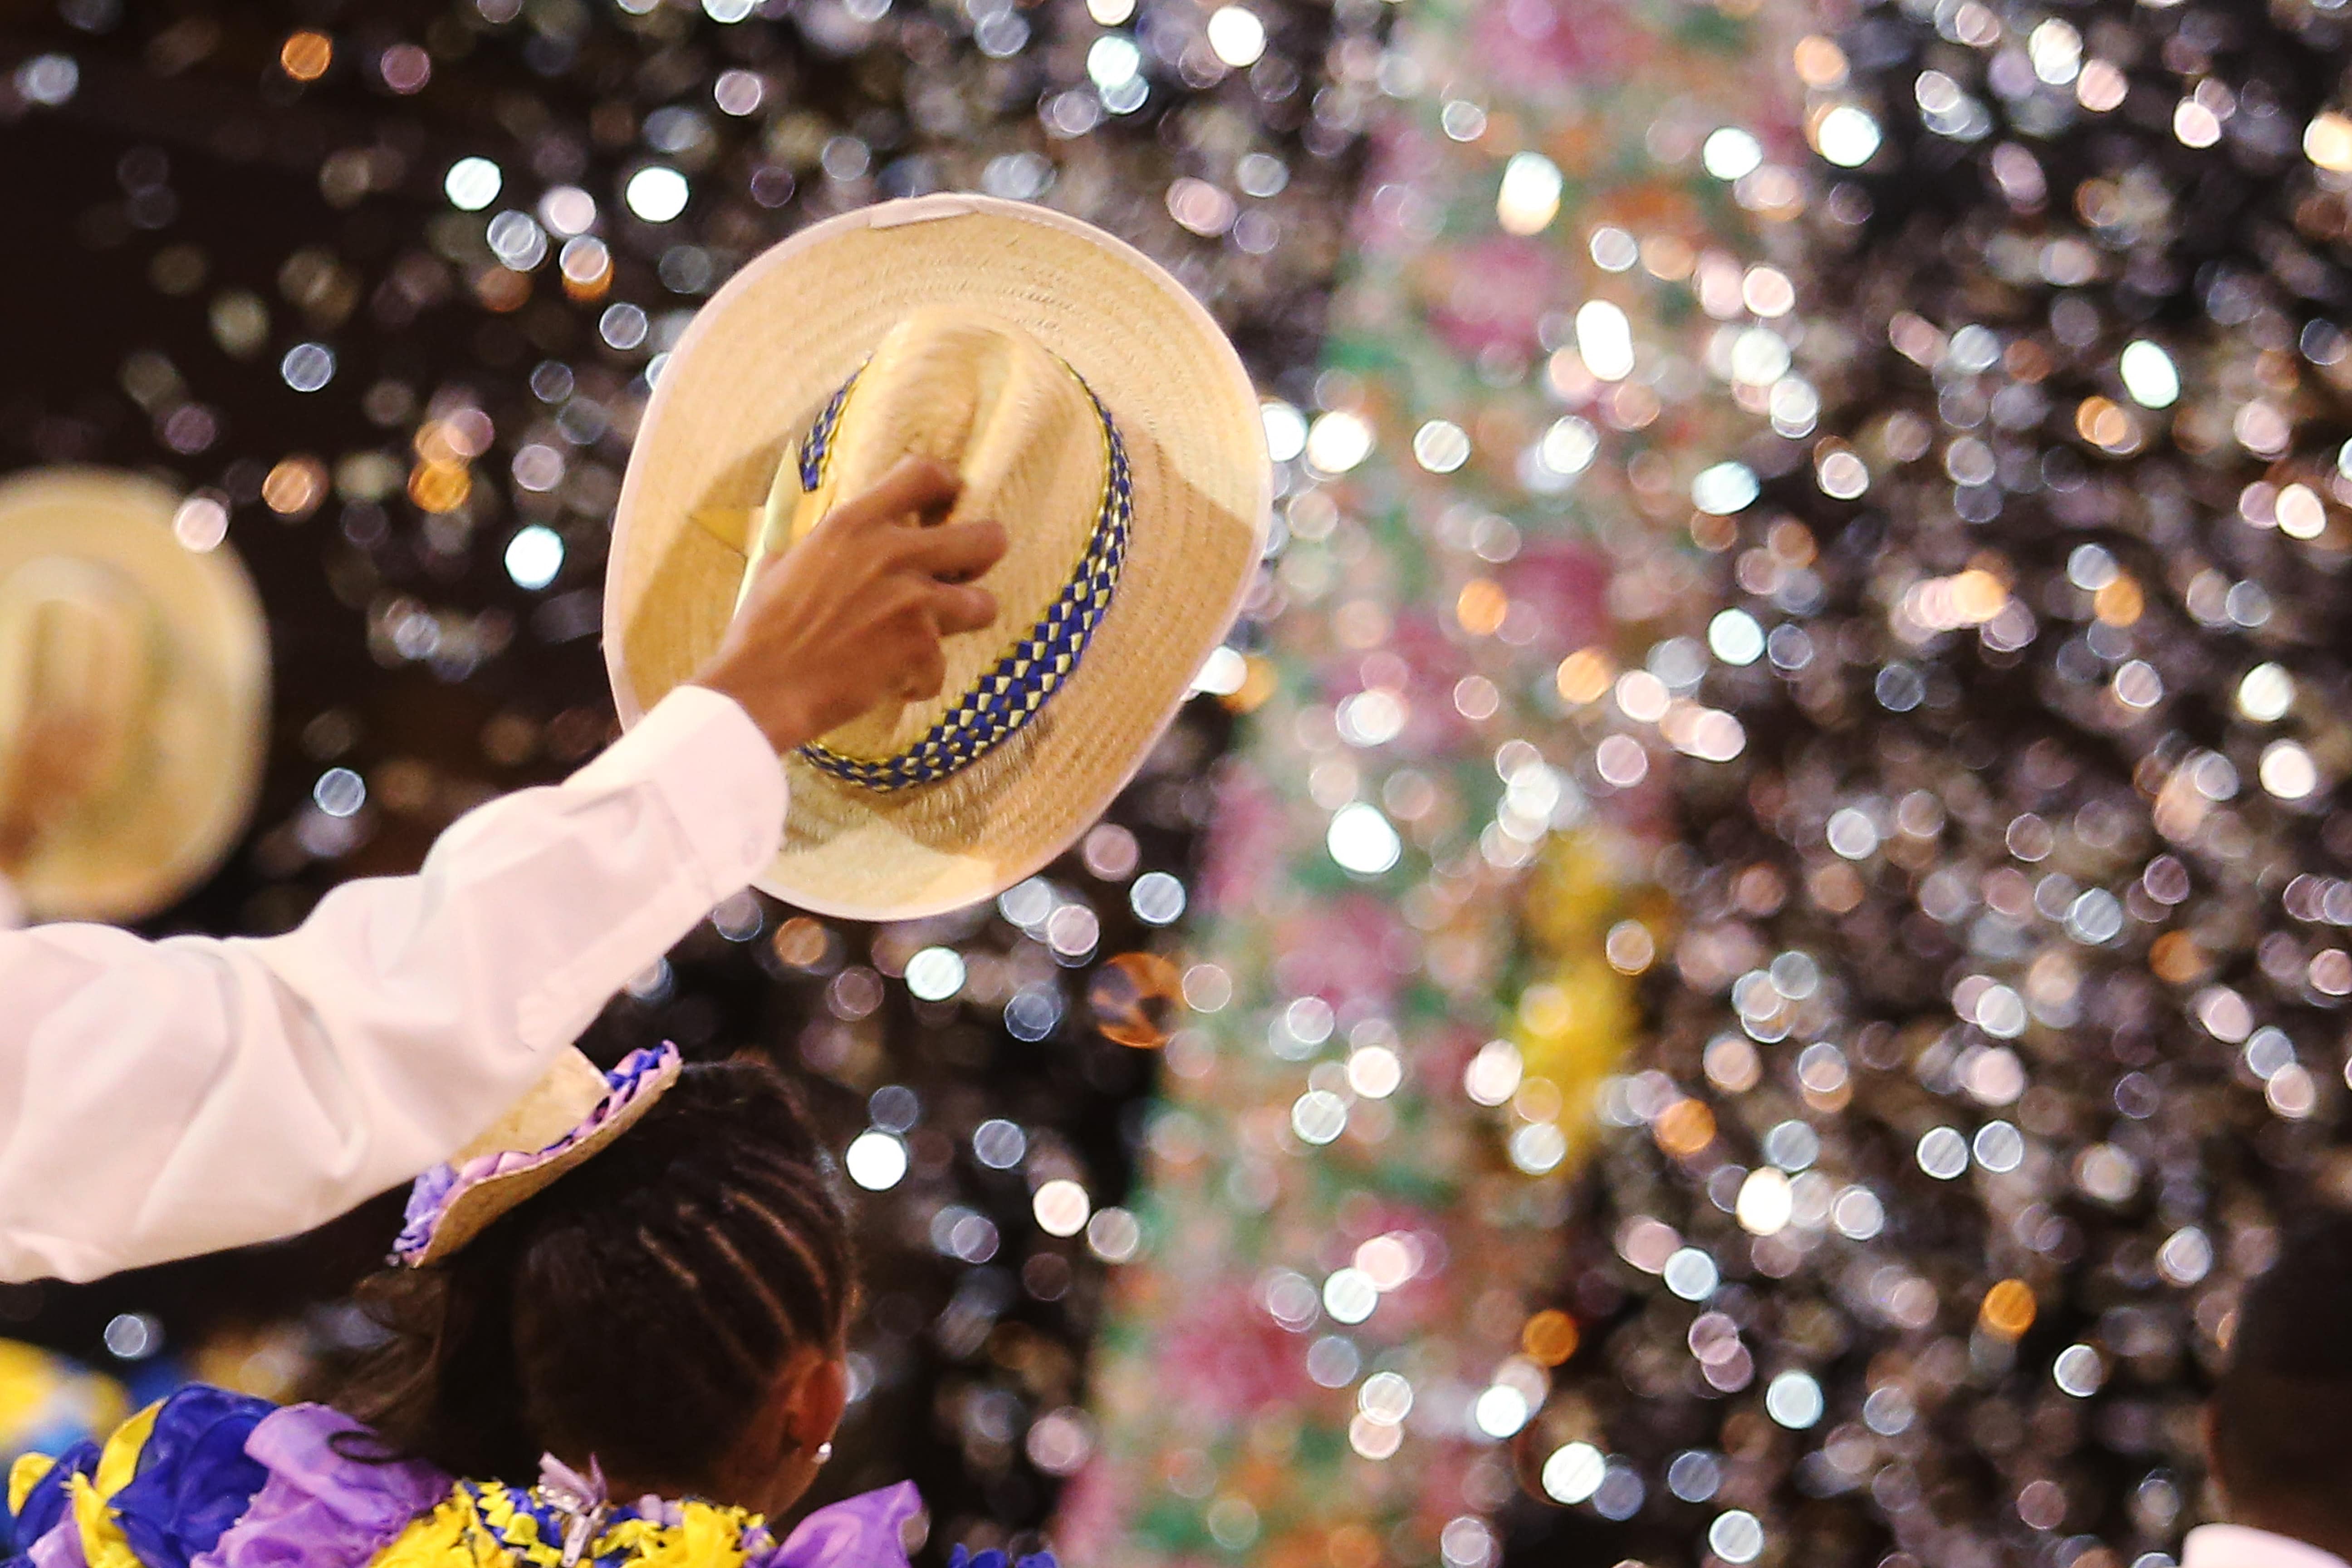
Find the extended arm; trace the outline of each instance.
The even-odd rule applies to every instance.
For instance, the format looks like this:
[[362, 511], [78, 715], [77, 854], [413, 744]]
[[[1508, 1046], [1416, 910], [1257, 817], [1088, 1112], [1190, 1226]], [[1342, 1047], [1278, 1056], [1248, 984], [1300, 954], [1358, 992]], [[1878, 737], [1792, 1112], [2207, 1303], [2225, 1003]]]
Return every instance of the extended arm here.
[[110, 927], [63, 923], [0, 934], [0, 1278], [79, 1278], [307, 1229], [447, 1155], [532, 1086], [554, 1048], [573, 1040], [626, 979], [654, 963], [718, 900], [742, 888], [775, 851], [783, 815], [784, 780], [772, 749], [740, 707], [712, 691], [681, 688], [611, 751], [562, 785], [524, 791], [477, 809], [446, 833], [415, 877], [352, 881], [331, 891], [299, 929], [278, 938], [147, 942]]
[[560, 786], [527, 791], [479, 808], [445, 833], [416, 877], [355, 882], [331, 890], [299, 930], [276, 939], [146, 941], [113, 928], [62, 924], [0, 934], [0, 1279], [81, 1278], [306, 1229], [449, 1155], [520, 1097], [627, 978], [649, 965], [716, 902], [743, 887], [777, 850], [785, 804], [780, 755], [891, 696], [937, 690], [940, 637], [986, 627], [995, 605], [984, 589], [940, 578], [978, 574], [1002, 555], [1004, 537], [993, 522], [918, 527], [954, 496], [954, 476], [911, 458], [764, 568], [709, 663], [603, 757]]

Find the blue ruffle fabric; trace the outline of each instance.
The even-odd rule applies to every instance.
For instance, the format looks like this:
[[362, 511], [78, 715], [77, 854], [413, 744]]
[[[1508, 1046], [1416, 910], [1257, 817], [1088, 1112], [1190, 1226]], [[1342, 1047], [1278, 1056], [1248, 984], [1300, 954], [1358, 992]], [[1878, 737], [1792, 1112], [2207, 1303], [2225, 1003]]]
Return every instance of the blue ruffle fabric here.
[[[245, 1452], [248, 1436], [273, 1407], [268, 1402], [206, 1385], [190, 1385], [162, 1402], [129, 1479], [107, 1500], [108, 1511], [143, 1568], [188, 1568], [192, 1558], [209, 1551], [226, 1529], [244, 1514], [268, 1473]], [[68, 1451], [31, 1489], [11, 1521], [10, 1538], [20, 1555], [8, 1560], [7, 1568], [48, 1568], [82, 1560], [81, 1544], [70, 1505], [72, 1479], [97, 1476], [101, 1452], [100, 1445], [85, 1442]]]
[[10, 1521], [8, 1547], [12, 1553], [5, 1568], [26, 1568], [27, 1556], [34, 1543], [68, 1517], [69, 1506], [69, 1483], [72, 1477], [94, 1475], [101, 1450], [96, 1441], [82, 1441], [59, 1454], [51, 1468], [36, 1483]]
[[[907, 1568], [906, 1528], [923, 1505], [908, 1482], [814, 1510], [779, 1544], [753, 1515], [694, 1500], [612, 1505], [599, 1478], [586, 1480], [551, 1460], [537, 1489], [456, 1481], [425, 1462], [374, 1458], [366, 1427], [323, 1405], [275, 1406], [215, 1387], [190, 1386], [126, 1425], [109, 1446], [78, 1444], [29, 1487], [12, 1521], [19, 1552], [0, 1568], [359, 1568], [382, 1561], [415, 1568], [553, 1568], [578, 1525], [583, 1563], [682, 1568]], [[956, 1549], [950, 1568], [1009, 1568], [1003, 1552]], [[101, 1517], [75, 1516], [76, 1477], [98, 1489]], [[1013, 1568], [1056, 1568], [1053, 1557], [1024, 1556]]]
[[[952, 1549], [948, 1568], [1008, 1568], [1008, 1555], [1001, 1550], [990, 1549], [974, 1555], [960, 1543]], [[1039, 1552], [1019, 1558], [1010, 1568], [1057, 1568], [1056, 1559], [1049, 1552]]]
[[187, 1568], [193, 1557], [211, 1550], [225, 1531], [242, 1516], [268, 1477], [268, 1469], [247, 1454], [247, 1442], [257, 1426], [276, 1408], [267, 1401], [205, 1385], [190, 1385], [166, 1399], [140, 1457], [135, 1478], [114, 1496], [111, 1504], [127, 1540], [145, 1568]]

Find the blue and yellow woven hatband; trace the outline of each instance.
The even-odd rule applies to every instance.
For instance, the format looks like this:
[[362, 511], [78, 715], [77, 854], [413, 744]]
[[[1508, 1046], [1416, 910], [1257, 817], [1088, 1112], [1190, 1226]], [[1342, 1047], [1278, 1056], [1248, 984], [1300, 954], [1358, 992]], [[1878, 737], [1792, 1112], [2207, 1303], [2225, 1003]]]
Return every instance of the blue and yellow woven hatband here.
[[[1076, 670], [1113, 596], [1127, 552], [1133, 517], [1132, 486], [1127, 453], [1115, 420], [1097, 395], [1072, 371], [1098, 416], [1106, 450], [1105, 480], [1094, 527], [1076, 569], [1039, 619], [912, 745], [893, 756], [873, 761], [848, 756], [815, 742], [799, 748], [802, 758], [830, 777], [878, 793], [892, 793], [946, 779], [974, 763], [1027, 724]], [[823, 484], [839, 416], [858, 376], [855, 373], [821, 409], [797, 451], [799, 479], [803, 493], [814, 493]]]

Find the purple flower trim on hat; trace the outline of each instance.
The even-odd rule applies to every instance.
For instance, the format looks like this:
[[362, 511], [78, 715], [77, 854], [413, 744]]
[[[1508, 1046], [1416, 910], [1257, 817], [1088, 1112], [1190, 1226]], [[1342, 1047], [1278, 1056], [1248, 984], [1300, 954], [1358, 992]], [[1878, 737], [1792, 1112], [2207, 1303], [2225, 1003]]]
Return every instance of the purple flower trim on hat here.
[[665, 1041], [660, 1047], [633, 1051], [606, 1075], [607, 1095], [580, 1125], [540, 1151], [506, 1151], [477, 1156], [459, 1164], [440, 1163], [421, 1173], [413, 1185], [392, 1257], [394, 1262], [412, 1266], [425, 1254], [444, 1217], [459, 1195], [488, 1179], [532, 1168], [560, 1155], [643, 1095], [658, 1090], [678, 1069], [681, 1059], [676, 1045]]

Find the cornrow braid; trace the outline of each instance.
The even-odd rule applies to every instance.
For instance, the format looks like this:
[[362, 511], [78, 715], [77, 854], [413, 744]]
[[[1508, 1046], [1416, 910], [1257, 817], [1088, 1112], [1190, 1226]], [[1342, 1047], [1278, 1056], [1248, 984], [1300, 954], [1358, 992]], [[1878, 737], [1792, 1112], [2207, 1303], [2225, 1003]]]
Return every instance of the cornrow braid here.
[[696, 1064], [627, 1134], [499, 1221], [438, 1268], [385, 1271], [362, 1287], [362, 1299], [393, 1336], [329, 1401], [374, 1427], [388, 1448], [474, 1478], [529, 1476], [541, 1452], [596, 1457], [608, 1471], [678, 1492], [703, 1489], [796, 1347], [837, 1348], [855, 1304], [856, 1267], [847, 1214], [832, 1162], [789, 1085], [764, 1064]]

